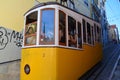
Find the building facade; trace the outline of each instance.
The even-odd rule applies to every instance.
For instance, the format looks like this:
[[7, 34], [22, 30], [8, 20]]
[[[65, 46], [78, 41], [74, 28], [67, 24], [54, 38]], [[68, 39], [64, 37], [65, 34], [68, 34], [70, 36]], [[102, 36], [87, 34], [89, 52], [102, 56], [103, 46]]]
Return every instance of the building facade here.
[[117, 29], [116, 25], [110, 25], [109, 28], [109, 40], [116, 43], [119, 41], [119, 37], [118, 28]]
[[99, 8], [100, 6], [101, 15], [100, 13], [101, 18], [100, 21], [102, 28], [102, 37], [103, 35], [102, 41], [104, 47], [108, 42], [109, 40], [108, 34], [109, 32], [108, 33], [109, 28], [107, 19], [106, 15], [106, 11], [105, 4], [106, 0], [100, 0], [99, 6], [100, 4]]

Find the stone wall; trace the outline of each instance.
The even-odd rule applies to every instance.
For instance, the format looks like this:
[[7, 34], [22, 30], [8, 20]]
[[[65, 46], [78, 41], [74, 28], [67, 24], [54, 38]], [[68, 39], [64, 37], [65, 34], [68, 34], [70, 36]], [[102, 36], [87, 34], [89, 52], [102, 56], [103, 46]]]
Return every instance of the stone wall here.
[[20, 60], [16, 60], [18, 61], [13, 61], [6, 63], [4, 63], [0, 64], [0, 80], [20, 80]]

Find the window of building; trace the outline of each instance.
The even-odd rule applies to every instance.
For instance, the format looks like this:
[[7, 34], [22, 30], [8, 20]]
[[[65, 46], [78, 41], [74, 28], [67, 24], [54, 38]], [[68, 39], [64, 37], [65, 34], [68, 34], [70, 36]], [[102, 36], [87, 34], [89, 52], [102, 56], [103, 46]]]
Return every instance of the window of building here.
[[68, 4], [69, 8], [74, 9], [75, 9], [75, 7], [74, 0], [68, 0], [69, 6]]
[[36, 33], [37, 29], [36, 31], [37, 27], [37, 20], [38, 12], [36, 12], [38, 11], [34, 12], [30, 14], [26, 17], [26, 21], [25, 34], [25, 45], [35, 45], [36, 43]]
[[84, 0], [85, 5], [88, 6], [88, 0]]
[[59, 12], [59, 45], [66, 45], [66, 14], [64, 12], [60, 11]]
[[86, 22], [83, 18], [82, 22], [83, 26], [83, 40], [85, 44], [86, 42]]
[[81, 23], [79, 22], [77, 23], [78, 27], [78, 48], [82, 48], [82, 36], [81, 27]]
[[40, 35], [40, 44], [54, 44], [54, 40], [55, 42], [54, 38], [55, 34], [54, 36], [55, 33], [54, 32], [55, 28], [54, 30], [55, 20], [54, 21], [55, 17], [55, 10], [53, 9], [45, 9], [41, 11], [41, 22]]
[[69, 16], [68, 17], [68, 46], [71, 47], [77, 47], [77, 40], [76, 27], [76, 20], [73, 18]]
[[87, 21], [87, 41], [90, 45], [92, 43], [91, 39], [92, 41], [91, 34], [91, 27], [89, 23]]

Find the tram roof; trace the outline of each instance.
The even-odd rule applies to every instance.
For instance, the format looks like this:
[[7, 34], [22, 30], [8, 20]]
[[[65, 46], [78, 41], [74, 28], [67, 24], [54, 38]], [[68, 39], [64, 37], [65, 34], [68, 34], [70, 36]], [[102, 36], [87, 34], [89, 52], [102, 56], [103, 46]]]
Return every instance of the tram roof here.
[[88, 18], [98, 23], [100, 23], [91, 18], [79, 12], [69, 8], [65, 6], [60, 4], [61, 3], [55, 2], [46, 2], [44, 3], [39, 3], [39, 4], [34, 6], [25, 13], [24, 15], [30, 11], [43, 6], [50, 5], [55, 5], [53, 4], [57, 5], [56, 4], [66, 8], [75, 12]]

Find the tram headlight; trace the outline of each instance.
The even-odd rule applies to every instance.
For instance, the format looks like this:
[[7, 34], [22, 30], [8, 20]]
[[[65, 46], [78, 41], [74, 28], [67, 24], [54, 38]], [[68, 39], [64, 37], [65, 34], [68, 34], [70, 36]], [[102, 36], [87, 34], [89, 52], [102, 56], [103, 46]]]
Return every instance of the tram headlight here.
[[30, 67], [27, 63], [24, 68], [24, 72], [27, 74], [31, 73], [30, 72]]

